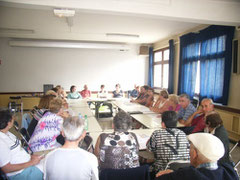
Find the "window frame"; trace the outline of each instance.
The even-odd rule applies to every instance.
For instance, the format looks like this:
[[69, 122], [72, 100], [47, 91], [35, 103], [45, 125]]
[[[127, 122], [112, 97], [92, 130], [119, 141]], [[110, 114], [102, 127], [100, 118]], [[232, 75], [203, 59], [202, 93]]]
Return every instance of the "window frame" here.
[[[164, 47], [166, 48], [162, 48], [157, 50], [153, 52], [153, 62], [152, 66], [153, 72], [153, 83], [154, 89], [167, 89], [168, 87], [167, 88], [163, 88], [163, 80], [164, 68], [164, 64], [168, 64], [169, 66], [169, 57], [168, 60], [164, 60], [164, 51], [168, 50], [170, 51], [169, 47]], [[154, 81], [154, 73], [155, 69], [154, 66], [156, 65], [162, 65], [161, 70], [161, 87], [159, 87], [155, 86]], [[162, 52], [162, 60], [160, 61], [155, 62], [155, 53], [159, 53], [157, 52]]]

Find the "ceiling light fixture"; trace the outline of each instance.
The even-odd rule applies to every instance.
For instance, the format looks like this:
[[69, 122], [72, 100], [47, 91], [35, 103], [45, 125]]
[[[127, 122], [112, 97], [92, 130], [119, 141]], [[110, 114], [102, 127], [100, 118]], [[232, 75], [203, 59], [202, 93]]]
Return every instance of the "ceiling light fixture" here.
[[9, 33], [24, 34], [33, 34], [34, 32], [34, 30], [28, 29], [21, 29], [7, 28], [0, 28], [0, 33]]
[[45, 47], [50, 48], [48, 47], [57, 48], [74, 48], [93, 49], [106, 49], [125, 50], [130, 50], [130, 46], [126, 44], [120, 43], [109, 43], [101, 42], [103, 43], [97, 42], [79, 42], [61, 41], [53, 41], [27, 40], [10, 40], [9, 43], [10, 46], [17, 47]]
[[128, 38], [138, 38], [141, 36], [134, 34], [129, 34], [115, 33], [106, 33], [106, 36], [113, 37]]
[[73, 17], [75, 14], [75, 10], [65, 9], [54, 9], [54, 14], [59, 17]]

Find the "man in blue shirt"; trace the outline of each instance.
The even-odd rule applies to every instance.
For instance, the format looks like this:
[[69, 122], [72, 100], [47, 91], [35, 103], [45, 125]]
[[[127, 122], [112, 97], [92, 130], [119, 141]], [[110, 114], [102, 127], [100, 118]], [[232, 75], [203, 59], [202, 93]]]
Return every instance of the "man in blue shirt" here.
[[179, 110], [178, 117], [180, 124], [181, 122], [182, 121], [186, 121], [196, 110], [196, 108], [190, 103], [190, 99], [188, 95], [186, 94], [181, 94], [179, 97], [179, 104], [181, 105], [181, 109]]

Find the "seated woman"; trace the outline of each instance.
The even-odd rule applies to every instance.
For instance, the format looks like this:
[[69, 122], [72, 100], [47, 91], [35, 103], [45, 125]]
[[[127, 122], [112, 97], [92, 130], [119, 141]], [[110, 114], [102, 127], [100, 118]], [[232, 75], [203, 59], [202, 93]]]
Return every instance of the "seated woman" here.
[[80, 93], [76, 91], [76, 86], [72, 85], [70, 89], [70, 92], [67, 96], [68, 99], [82, 99], [82, 97]]
[[50, 112], [47, 112], [39, 121], [29, 141], [29, 144], [33, 152], [48, 150], [56, 148], [60, 146], [61, 145], [57, 143], [56, 138], [60, 133], [62, 127], [63, 119], [61, 116], [64, 116], [62, 106], [63, 108], [63, 103], [62, 99], [58, 98], [54, 98], [50, 103], [49, 108]]
[[145, 85], [141, 87], [141, 90], [139, 95], [135, 100], [131, 100], [131, 102], [136, 103], [143, 104], [141, 105], [146, 105], [148, 102], [149, 95], [148, 92], [149, 86]]
[[83, 89], [80, 93], [82, 97], [83, 98], [87, 98], [91, 97], [91, 92], [92, 91], [88, 90], [88, 86], [86, 85], [84, 85], [84, 91]]
[[95, 155], [98, 157], [99, 161], [100, 169], [110, 168], [115, 169], [119, 169], [134, 168], [139, 166], [139, 158], [138, 154], [139, 150], [139, 146], [137, 138], [135, 134], [133, 133], [128, 132], [132, 125], [132, 121], [131, 116], [122, 111], [119, 111], [114, 118], [113, 123], [114, 129], [114, 133], [108, 134], [104, 133], [100, 135], [97, 141], [95, 148]]
[[214, 135], [219, 138], [222, 142], [224, 146], [225, 152], [224, 156], [217, 162], [221, 163], [228, 163], [232, 165], [232, 164], [229, 158], [229, 143], [228, 134], [225, 128], [224, 128], [222, 120], [220, 116], [217, 112], [213, 111], [209, 113], [208, 113], [206, 117], [206, 128], [203, 130], [206, 132]]
[[149, 88], [147, 92], [148, 96], [149, 95], [147, 99], [147, 101], [145, 106], [149, 107], [153, 107], [152, 106], [154, 102], [154, 89], [153, 88]]
[[17, 137], [10, 132], [8, 131], [13, 127], [14, 121], [14, 117], [9, 110], [0, 110], [0, 163], [0, 167], [3, 172], [7, 175], [9, 179], [20, 180], [24, 179], [28, 180], [32, 179], [41, 180], [43, 179], [43, 173], [34, 165], [37, 165], [43, 157], [28, 154], [22, 147], [21, 145], [21, 141], [18, 140]]
[[50, 101], [54, 99], [55, 97], [52, 95], [47, 95], [43, 96], [40, 100], [39, 104], [33, 115], [33, 118], [28, 127], [27, 130], [30, 136], [32, 135], [35, 128], [38, 123], [39, 120], [41, 119], [45, 112], [46, 112], [50, 109], [49, 108]]
[[123, 91], [119, 88], [121, 88], [120, 85], [121, 84], [116, 84], [115, 88], [117, 89], [113, 91], [113, 98], [119, 98], [123, 97]]
[[168, 98], [168, 94], [167, 90], [164, 90], [160, 91], [158, 100], [156, 102], [153, 107], [150, 107], [150, 110], [157, 113], [162, 113], [168, 110], [169, 108]]
[[178, 96], [174, 94], [170, 94], [168, 98], [169, 108], [168, 109], [169, 111], [173, 111], [178, 112], [179, 111], [181, 107], [179, 103]]
[[98, 98], [107, 98], [108, 97], [108, 93], [105, 89], [105, 85], [101, 85], [100, 87], [100, 91], [98, 93]]

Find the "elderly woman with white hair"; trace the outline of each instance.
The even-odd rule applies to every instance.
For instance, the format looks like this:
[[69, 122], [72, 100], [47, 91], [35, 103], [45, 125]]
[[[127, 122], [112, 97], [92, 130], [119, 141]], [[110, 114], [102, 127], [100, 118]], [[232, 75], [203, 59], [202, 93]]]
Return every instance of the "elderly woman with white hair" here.
[[100, 170], [109, 168], [114, 169], [119, 169], [134, 168], [139, 166], [139, 158], [138, 154], [139, 150], [139, 146], [136, 135], [133, 133], [127, 131], [132, 128], [132, 121], [131, 116], [126, 113], [122, 111], [121, 111], [115, 115], [113, 122], [114, 129], [114, 133], [108, 134], [104, 133], [100, 135], [97, 141], [95, 148], [95, 155], [98, 157], [100, 165]]
[[69, 117], [65, 119], [63, 123], [62, 134], [64, 136], [65, 142], [63, 146], [51, 152], [46, 156], [44, 168], [44, 179], [67, 179], [71, 180], [80, 179], [87, 179], [98, 180], [98, 162], [96, 157], [92, 154], [78, 147], [79, 142], [85, 137], [86, 133], [84, 129], [84, 123], [79, 117], [75, 116], [73, 117]]

